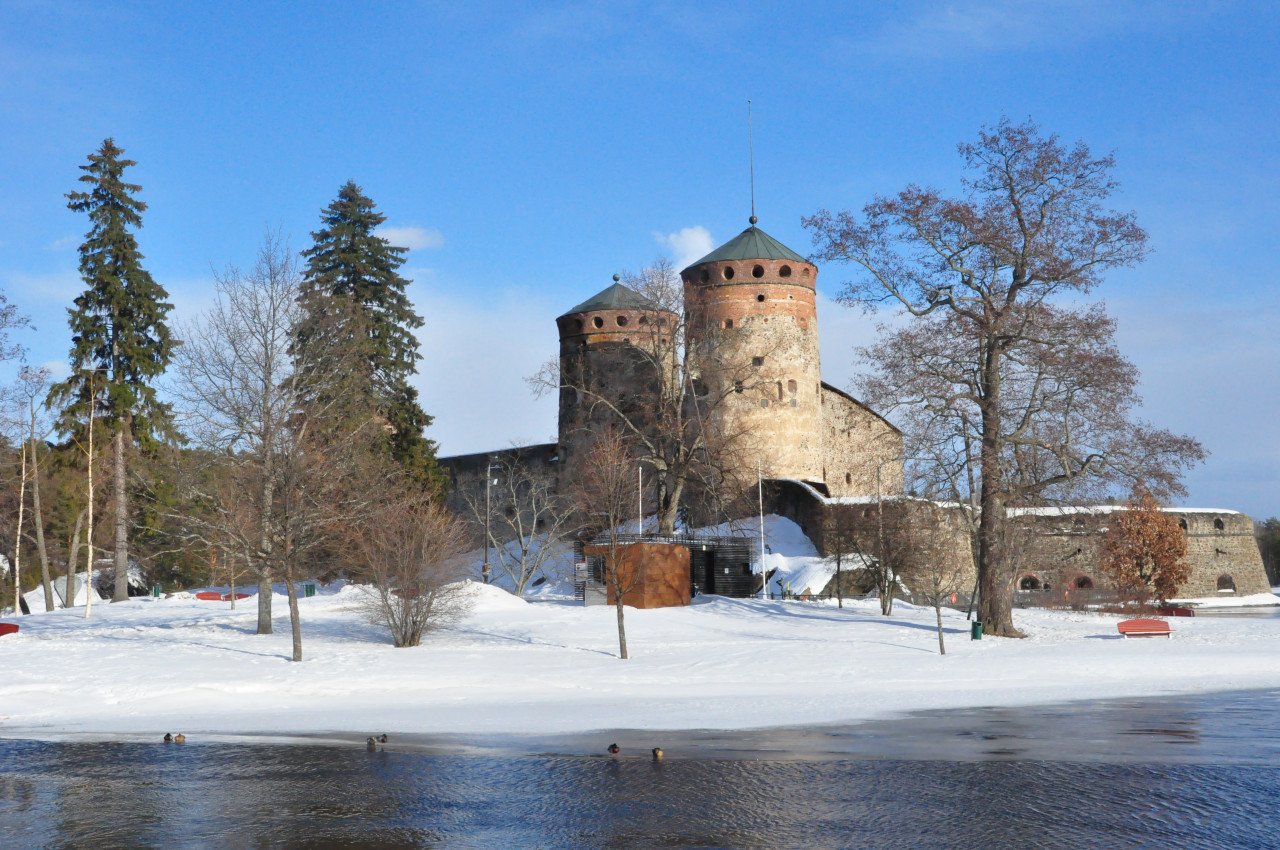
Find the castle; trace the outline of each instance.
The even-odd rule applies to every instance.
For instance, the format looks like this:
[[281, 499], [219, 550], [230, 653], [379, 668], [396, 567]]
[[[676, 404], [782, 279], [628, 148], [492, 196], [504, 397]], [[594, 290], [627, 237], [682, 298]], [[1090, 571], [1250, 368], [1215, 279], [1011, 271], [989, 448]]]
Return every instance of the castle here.
[[[873, 515], [867, 506], [881, 504], [903, 524], [924, 522], [946, 526], [952, 556], [973, 563], [964, 525], [929, 503], [903, 496], [903, 439], [894, 425], [850, 395], [821, 380], [816, 303], [817, 266], [760, 229], [754, 214], [747, 229], [681, 271], [683, 315], [617, 281], [558, 317], [560, 386], [557, 442], [440, 459], [456, 495], [483, 487], [490, 465], [501, 456], [519, 460], [528, 473], [556, 488], [572, 477], [575, 460], [598, 427], [619, 413], [639, 422], [654, 402], [654, 391], [682, 398], [684, 388], [662, 387], [663, 375], [676, 373], [670, 358], [694, 354], [699, 368], [684, 370], [705, 431], [725, 439], [726, 480], [754, 485], [758, 475], [767, 485], [765, 509], [795, 519], [824, 554], [834, 525], [850, 530], [861, 546], [869, 546]], [[1024, 511], [1034, 541], [1021, 559], [1014, 587], [1024, 593], [1102, 586], [1097, 570], [1098, 544], [1110, 507]], [[1187, 595], [1248, 594], [1270, 590], [1248, 517], [1233, 511], [1176, 510], [1193, 543], [1189, 548], [1193, 569]], [[510, 512], [518, 507], [503, 504], [492, 509]]]

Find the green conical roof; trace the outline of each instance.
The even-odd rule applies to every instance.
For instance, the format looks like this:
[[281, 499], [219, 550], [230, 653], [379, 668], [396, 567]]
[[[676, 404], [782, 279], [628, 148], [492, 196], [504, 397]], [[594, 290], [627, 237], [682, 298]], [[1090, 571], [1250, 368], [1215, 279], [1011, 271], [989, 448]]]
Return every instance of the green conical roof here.
[[620, 283], [615, 283], [594, 296], [570, 309], [560, 317], [593, 311], [622, 309], [629, 310], [655, 311], [661, 309], [657, 303]]
[[773, 238], [755, 225], [753, 217], [751, 226], [729, 241], [692, 264], [688, 268], [709, 262], [760, 259], [769, 259], [774, 260], [787, 259], [799, 262], [808, 262], [805, 258]]

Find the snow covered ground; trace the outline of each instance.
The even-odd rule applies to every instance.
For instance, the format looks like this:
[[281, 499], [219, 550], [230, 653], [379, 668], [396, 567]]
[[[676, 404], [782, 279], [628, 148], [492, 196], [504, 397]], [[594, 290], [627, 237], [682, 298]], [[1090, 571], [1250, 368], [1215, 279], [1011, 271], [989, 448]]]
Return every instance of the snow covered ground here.
[[[932, 610], [897, 604], [893, 617], [881, 617], [876, 600], [832, 604], [701, 598], [688, 608], [626, 612], [630, 660], [618, 660], [614, 609], [582, 606], [566, 598], [569, 554], [554, 558], [553, 579], [531, 589], [528, 602], [492, 586], [473, 584], [474, 608], [464, 621], [429, 636], [419, 649], [395, 649], [384, 631], [364, 621], [355, 603], [361, 590], [339, 583], [301, 600], [305, 662], [292, 664], [284, 587], [274, 597], [275, 636], [255, 636], [256, 599], [242, 600], [233, 612], [227, 603], [197, 601], [192, 593], [95, 605], [89, 621], [81, 608], [45, 613], [41, 592], [28, 595], [34, 615], [19, 618], [21, 633], [0, 638], [0, 736], [89, 739], [154, 738], [166, 731], [227, 735], [364, 734], [375, 731], [470, 734], [563, 734], [599, 729], [728, 729], [856, 721], [923, 709], [1010, 705], [1280, 686], [1280, 618], [1177, 618], [1172, 639], [1120, 639], [1114, 615], [1020, 610], [1015, 619], [1030, 638], [969, 640], [968, 622], [955, 612], [944, 613], [948, 655], [939, 656]], [[765, 529], [775, 592], [787, 586], [796, 593], [823, 587], [834, 570], [790, 520], [768, 516]], [[1263, 595], [1211, 603], [1277, 604], [1280, 597]], [[754, 523], [739, 523], [736, 533], [758, 533]]]
[[351, 608], [358, 588], [327, 589], [301, 601], [305, 662], [292, 664], [285, 598], [276, 598], [276, 635], [254, 636], [255, 605], [195, 601], [189, 594], [97, 606], [90, 621], [77, 609], [21, 617], [21, 633], [0, 638], [0, 736], [90, 739], [154, 738], [165, 732], [287, 735], [330, 732], [495, 733], [559, 734], [596, 729], [721, 729], [852, 721], [919, 709], [1014, 704], [1280, 686], [1280, 618], [1175, 618], [1173, 639], [1119, 639], [1114, 616], [1021, 610], [1016, 619], [1031, 635], [1027, 640], [971, 639], [962, 615], [946, 614], [948, 655], [939, 656], [931, 611], [900, 605], [892, 618], [880, 617], [875, 601], [835, 605], [705, 597], [686, 608], [626, 612], [631, 660], [618, 660], [613, 609], [553, 601], [525, 602], [495, 587], [473, 586], [476, 604], [469, 618], [414, 649], [399, 649]]

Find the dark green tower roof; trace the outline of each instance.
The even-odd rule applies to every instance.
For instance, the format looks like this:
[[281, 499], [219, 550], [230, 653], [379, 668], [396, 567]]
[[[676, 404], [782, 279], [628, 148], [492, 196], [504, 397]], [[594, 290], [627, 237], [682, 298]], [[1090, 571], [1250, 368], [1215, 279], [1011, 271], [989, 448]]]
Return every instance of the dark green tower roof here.
[[764, 259], [780, 260], [785, 259], [801, 262], [808, 262], [805, 258], [756, 227], [753, 215], [751, 226], [729, 241], [702, 258], [691, 264], [690, 268], [707, 262]]
[[657, 303], [620, 283], [616, 282], [610, 286], [569, 310], [559, 318], [579, 313], [604, 310], [630, 310], [653, 311], [661, 309]]

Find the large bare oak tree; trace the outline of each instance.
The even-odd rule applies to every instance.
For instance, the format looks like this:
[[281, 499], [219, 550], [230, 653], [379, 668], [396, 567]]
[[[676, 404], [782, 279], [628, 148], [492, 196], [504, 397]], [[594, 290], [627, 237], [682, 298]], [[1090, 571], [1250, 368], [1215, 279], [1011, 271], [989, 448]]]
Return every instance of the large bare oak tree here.
[[[867, 307], [889, 302], [925, 323], [908, 330], [928, 359], [920, 364], [921, 381], [942, 374], [931, 409], [922, 392], [902, 398], [951, 430], [945, 449], [962, 455], [962, 468], [974, 476], [969, 485], [977, 505], [979, 615], [992, 635], [1019, 636], [1012, 619], [1012, 584], [1002, 551], [1006, 507], [1055, 486], [1090, 477], [1108, 465], [1108, 439], [1101, 431], [1083, 438], [1071, 432], [1080, 412], [1071, 382], [1038, 383], [1040, 377], [1064, 369], [1078, 375], [1087, 363], [1072, 361], [1097, 353], [1108, 358], [1125, 400], [1132, 402], [1134, 379], [1108, 349], [1109, 339], [1089, 341], [1089, 323], [1104, 321], [1100, 314], [1074, 310], [1069, 304], [1100, 285], [1107, 270], [1135, 265], [1147, 254], [1147, 236], [1133, 215], [1106, 206], [1116, 187], [1113, 156], [1095, 156], [1083, 142], [1067, 147], [1029, 121], [1018, 124], [1005, 120], [980, 132], [977, 142], [958, 145], [965, 169], [958, 197], [915, 185], [867, 204], [861, 214], [821, 210], [805, 220], [821, 260], [849, 263], [863, 272], [845, 285], [842, 300]], [[1174, 465], [1199, 458], [1199, 445], [1185, 440]], [[1146, 429], [1157, 445], [1180, 439]], [[1116, 444], [1138, 454], [1148, 448], [1124, 439]], [[1090, 403], [1103, 404], [1108, 388], [1100, 385]], [[890, 368], [885, 375], [914, 371]], [[1144, 436], [1136, 426], [1128, 436]]]

